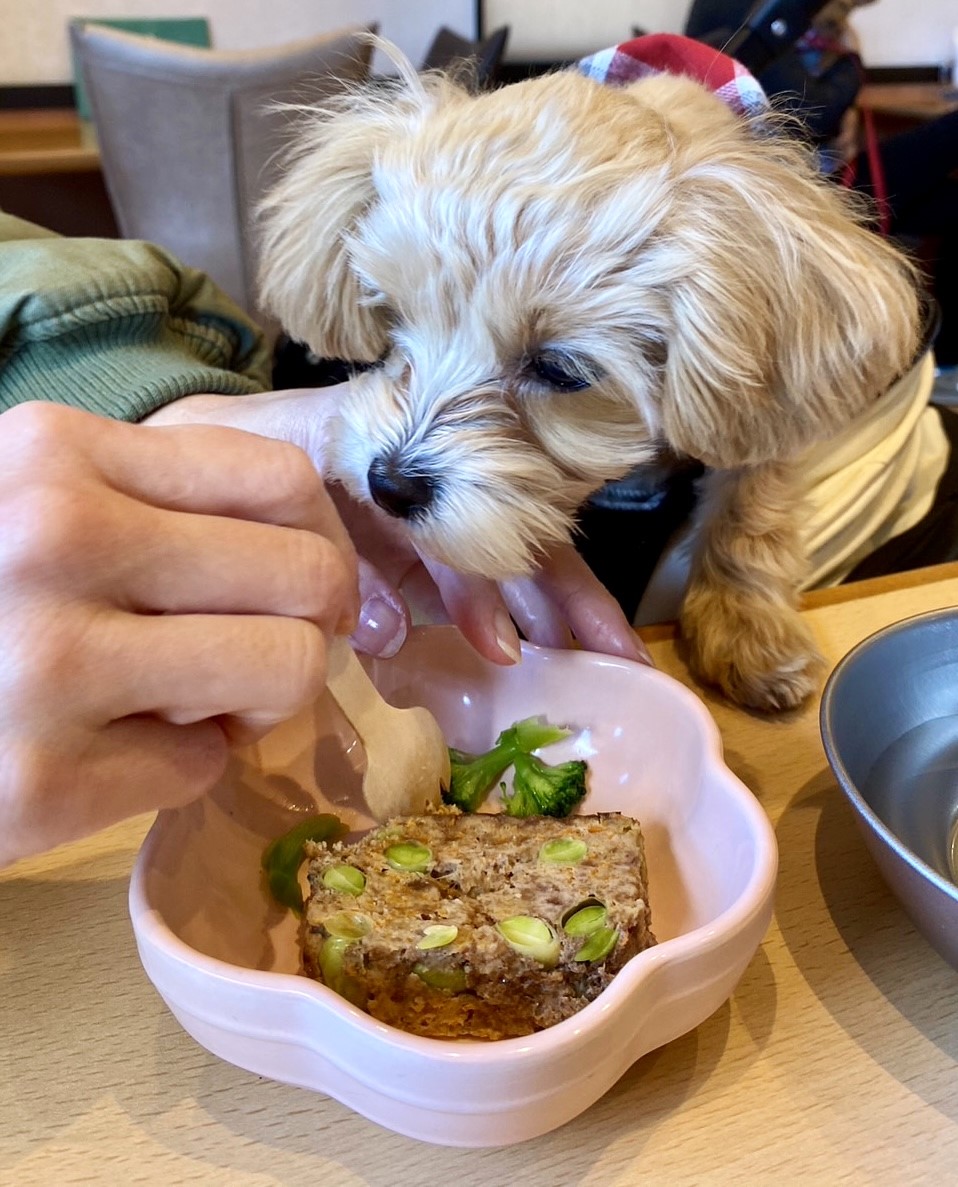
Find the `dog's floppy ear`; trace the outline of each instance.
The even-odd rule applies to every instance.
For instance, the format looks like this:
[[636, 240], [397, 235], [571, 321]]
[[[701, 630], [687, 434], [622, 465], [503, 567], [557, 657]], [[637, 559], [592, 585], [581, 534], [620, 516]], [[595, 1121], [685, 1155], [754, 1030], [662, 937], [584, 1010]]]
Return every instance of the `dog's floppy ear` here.
[[299, 113], [301, 125], [278, 181], [258, 209], [259, 252], [258, 281], [260, 301], [293, 339], [304, 342], [320, 356], [368, 362], [380, 358], [386, 347], [386, 324], [374, 305], [365, 304], [360, 279], [350, 265], [349, 236], [376, 197], [373, 175], [376, 158], [385, 146], [406, 134], [432, 100], [411, 67], [402, 71], [400, 82], [346, 95], [323, 108]]
[[673, 333], [667, 363], [662, 425], [671, 444], [719, 469], [746, 465], [795, 454], [815, 440], [834, 434], [909, 367], [918, 346], [919, 310], [915, 270], [901, 252], [863, 225], [863, 212], [853, 196], [817, 174], [804, 150], [778, 136], [758, 140], [687, 170], [680, 183], [685, 233], [676, 236], [690, 251], [672, 295]]

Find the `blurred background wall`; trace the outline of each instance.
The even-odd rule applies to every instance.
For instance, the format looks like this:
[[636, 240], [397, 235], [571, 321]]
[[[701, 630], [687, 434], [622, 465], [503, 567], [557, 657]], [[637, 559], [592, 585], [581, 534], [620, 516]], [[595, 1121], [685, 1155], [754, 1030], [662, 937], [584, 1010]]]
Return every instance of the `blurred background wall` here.
[[[689, 5], [681, 0], [484, 0], [486, 28], [508, 23], [512, 28], [508, 57], [535, 60], [545, 58], [564, 59], [623, 40], [635, 24], [651, 32], [680, 32]], [[879, 0], [854, 15], [854, 23], [861, 36], [865, 58], [869, 66], [950, 64], [952, 56], [952, 29], [958, 25], [958, 0]]]
[[0, 86], [65, 83], [72, 78], [67, 31], [68, 20], [79, 17], [209, 17], [213, 43], [219, 49], [240, 49], [279, 44], [345, 26], [378, 22], [381, 34], [400, 46], [414, 62], [420, 61], [438, 27], [443, 24], [466, 36], [474, 36], [476, 0], [0, 0]]
[[[279, 43], [349, 24], [378, 20], [383, 35], [396, 42], [417, 63], [422, 57], [437, 27], [444, 23], [467, 37], [475, 34], [476, 0], [0, 0], [0, 86], [68, 82], [71, 76], [66, 31], [67, 20], [74, 17], [208, 16], [212, 23], [214, 44], [221, 48], [240, 48]], [[508, 58], [531, 60], [567, 59], [627, 38], [634, 24], [651, 31], [681, 31], [688, 5], [681, 0], [483, 0], [486, 31], [504, 23], [512, 26]], [[952, 31], [958, 23], [958, 0], [879, 0], [853, 17], [869, 66], [950, 65], [953, 54]]]

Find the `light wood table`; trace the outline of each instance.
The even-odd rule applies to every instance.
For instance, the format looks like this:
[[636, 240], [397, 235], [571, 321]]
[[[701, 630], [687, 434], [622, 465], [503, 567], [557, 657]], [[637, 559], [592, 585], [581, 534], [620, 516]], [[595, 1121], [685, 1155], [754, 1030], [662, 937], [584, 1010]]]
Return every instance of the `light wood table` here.
[[927, 83], [874, 83], [864, 85], [858, 97], [859, 105], [872, 111], [879, 120], [913, 124], [935, 119], [958, 109], [958, 91], [953, 84], [931, 82]]
[[[78, 1184], [397, 1186], [408, 1184], [598, 1187], [667, 1184], [945, 1184], [958, 1182], [958, 976], [918, 937], [879, 878], [826, 764], [818, 732], [817, 703], [773, 720], [736, 710], [704, 693], [724, 737], [728, 763], [756, 794], [774, 824], [782, 856], [775, 914], [769, 933], [729, 1002], [693, 1032], [640, 1060], [600, 1102], [562, 1129], [519, 1146], [475, 1152], [433, 1147], [388, 1133], [328, 1098], [259, 1079], [211, 1057], [179, 1029], [139, 967], [125, 908], [129, 870], [149, 822], [143, 818], [0, 873], [0, 1183], [24, 1187]], [[958, 565], [810, 597], [806, 616], [831, 662], [886, 623], [929, 609], [958, 605]], [[681, 680], [689, 681], [670, 630], [648, 632], [657, 664]]]
[[0, 176], [25, 176], [29, 175], [98, 172], [100, 168], [100, 155], [92, 125], [80, 120], [72, 109], [50, 108], [0, 111]]

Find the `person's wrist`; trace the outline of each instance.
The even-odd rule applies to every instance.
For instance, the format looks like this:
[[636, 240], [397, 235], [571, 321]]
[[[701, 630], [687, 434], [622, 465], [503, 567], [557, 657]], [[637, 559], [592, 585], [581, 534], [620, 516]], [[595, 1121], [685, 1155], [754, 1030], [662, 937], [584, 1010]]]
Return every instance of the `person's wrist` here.
[[181, 397], [156, 409], [141, 420], [140, 424], [152, 426], [165, 426], [204, 423], [223, 424], [225, 418], [228, 414], [231, 401], [238, 398], [206, 393]]

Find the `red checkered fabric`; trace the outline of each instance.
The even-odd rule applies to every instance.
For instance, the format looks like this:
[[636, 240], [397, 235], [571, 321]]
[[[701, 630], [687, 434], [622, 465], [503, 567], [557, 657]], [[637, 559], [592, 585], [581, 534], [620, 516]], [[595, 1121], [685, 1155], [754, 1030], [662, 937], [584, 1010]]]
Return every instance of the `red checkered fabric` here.
[[654, 74], [665, 73], [686, 75], [700, 82], [736, 112], [743, 115], [751, 115], [766, 109], [768, 104], [764, 91], [755, 78], [737, 61], [725, 54], [690, 38], [675, 34], [651, 34], [634, 39], [581, 59], [577, 64], [579, 70], [596, 81], [612, 85], [624, 85]]

